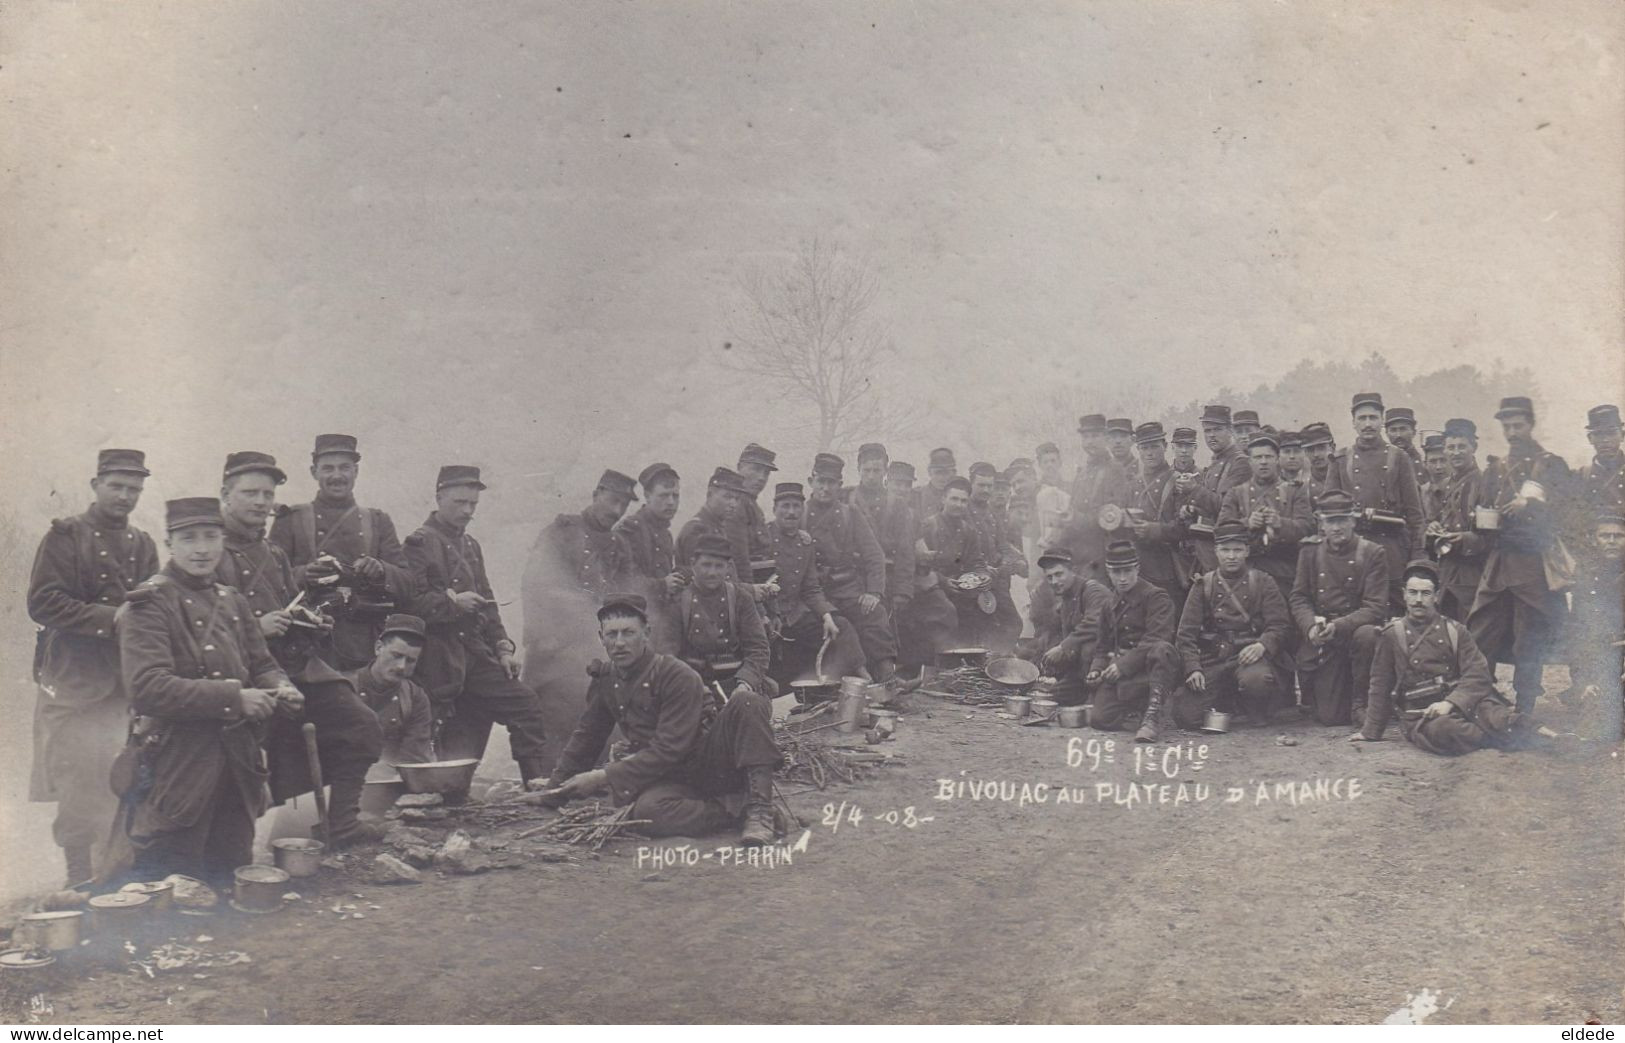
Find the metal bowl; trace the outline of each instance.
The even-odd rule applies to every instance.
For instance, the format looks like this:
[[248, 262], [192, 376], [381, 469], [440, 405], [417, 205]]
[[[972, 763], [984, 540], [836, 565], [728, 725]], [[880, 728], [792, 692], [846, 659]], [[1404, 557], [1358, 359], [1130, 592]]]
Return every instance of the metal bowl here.
[[474, 773], [480, 761], [476, 758], [466, 758], [457, 760], [395, 765], [409, 793], [435, 793], [460, 797], [466, 795], [472, 783]]
[[988, 662], [986, 672], [989, 679], [1005, 687], [1023, 689], [1037, 681], [1040, 675], [1040, 669], [1036, 664], [1014, 657], [1002, 657]]

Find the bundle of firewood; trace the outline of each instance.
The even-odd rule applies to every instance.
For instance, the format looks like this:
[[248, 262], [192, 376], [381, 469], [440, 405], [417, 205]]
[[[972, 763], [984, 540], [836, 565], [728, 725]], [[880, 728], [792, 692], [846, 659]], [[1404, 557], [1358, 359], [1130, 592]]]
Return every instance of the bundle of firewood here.
[[560, 810], [558, 816], [546, 825], [523, 833], [521, 837], [536, 835], [546, 836], [571, 844], [588, 846], [593, 850], [601, 849], [609, 840], [625, 835], [637, 835], [636, 827], [650, 824], [650, 820], [633, 820], [631, 805], [617, 809], [605, 808], [599, 801], [594, 803]]

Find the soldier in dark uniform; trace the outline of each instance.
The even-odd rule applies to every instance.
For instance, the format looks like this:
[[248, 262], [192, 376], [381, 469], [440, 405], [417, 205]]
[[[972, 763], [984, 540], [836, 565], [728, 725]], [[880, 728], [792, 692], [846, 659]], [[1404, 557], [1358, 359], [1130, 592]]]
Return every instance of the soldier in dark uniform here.
[[[767, 559], [767, 522], [758, 499], [776, 470], [776, 454], [756, 443], [750, 443], [741, 451], [736, 468], [746, 490], [740, 500], [740, 509], [730, 521], [730, 541], [736, 548], [742, 543], [747, 549], [751, 563]], [[753, 571], [740, 563], [735, 569], [748, 581], [753, 578]]]
[[1113, 595], [1107, 587], [1075, 568], [1070, 551], [1062, 546], [1044, 552], [1036, 563], [1044, 575], [1055, 609], [1039, 628], [1032, 652], [1044, 673], [1056, 679], [1053, 698], [1062, 705], [1080, 705], [1089, 699], [1089, 688], [1086, 679], [1101, 637], [1102, 622], [1113, 601]]
[[1566, 462], [1543, 449], [1533, 438], [1535, 415], [1531, 400], [1522, 396], [1503, 398], [1497, 414], [1509, 446], [1508, 455], [1485, 478], [1482, 502], [1499, 510], [1499, 531], [1489, 539], [1485, 565], [1468, 623], [1475, 643], [1492, 662], [1512, 662], [1518, 711], [1529, 714], [1542, 690], [1542, 668], [1566, 609], [1562, 592], [1549, 581], [1545, 555], [1556, 550], [1557, 530], [1571, 476]]
[[708, 482], [705, 501], [700, 510], [681, 529], [675, 543], [675, 557], [679, 568], [691, 567], [694, 543], [703, 535], [720, 535], [729, 540], [734, 555], [729, 578], [737, 582], [751, 583], [748, 566], [749, 550], [748, 539], [740, 540], [741, 531], [731, 523], [743, 510], [743, 502], [749, 494], [743, 479], [731, 468], [717, 467]]
[[1134, 436], [1142, 473], [1130, 504], [1137, 514], [1131, 515], [1128, 530], [1138, 550], [1140, 575], [1169, 594], [1175, 606], [1182, 604], [1192, 571], [1193, 560], [1185, 558], [1183, 527], [1179, 520], [1176, 473], [1166, 460], [1167, 443], [1161, 422], [1151, 421], [1139, 425]]
[[988, 648], [999, 654], [1007, 654], [1012, 650], [1022, 628], [1021, 619], [1015, 607], [1010, 588], [1012, 576], [1025, 576], [1028, 571], [1026, 560], [1019, 547], [1007, 531], [1003, 519], [993, 503], [994, 488], [997, 482], [997, 472], [991, 463], [979, 461], [970, 467], [971, 497], [969, 512], [970, 520], [982, 531], [984, 543], [992, 548], [994, 556], [989, 563], [991, 578], [990, 589], [996, 601], [988, 633]]
[[1423, 458], [1416, 445], [1417, 425], [1414, 410], [1408, 407], [1391, 407], [1384, 412], [1384, 430], [1388, 441], [1406, 454], [1411, 460], [1418, 473], [1419, 484], [1425, 484], [1425, 478], [1422, 470]]
[[732, 547], [726, 539], [710, 534], [697, 540], [694, 546], [693, 581], [676, 597], [675, 612], [680, 638], [677, 656], [699, 674], [708, 687], [717, 686], [720, 697], [741, 689], [764, 694], [771, 698], [777, 695], [777, 685], [770, 680], [771, 650], [764, 624], [749, 585], [736, 583], [728, 579]]
[[[854, 626], [836, 613], [835, 606], [825, 597], [818, 576], [816, 546], [804, 538], [805, 495], [801, 483], [778, 483], [774, 493], [774, 516], [768, 531], [769, 551], [775, 563], [777, 592], [766, 599], [769, 633], [773, 647], [772, 676], [782, 686], [813, 673], [820, 647], [828, 643], [823, 662], [823, 677], [867, 676], [862, 646]], [[909, 559], [912, 569], [913, 551], [911, 546]]]
[[1070, 518], [1052, 541], [1053, 546], [1065, 546], [1071, 554], [1075, 567], [1095, 579], [1104, 578], [1103, 563], [1107, 534], [1099, 522], [1100, 509], [1108, 504], [1122, 505], [1129, 500], [1131, 486], [1128, 473], [1112, 456], [1107, 441], [1105, 416], [1098, 414], [1080, 416], [1078, 430], [1086, 459], [1074, 484], [1069, 497]]
[[[954, 477], [945, 490], [941, 509], [924, 521], [916, 548], [916, 594], [905, 617], [900, 623], [904, 642], [911, 650], [909, 663], [925, 663], [956, 642], [973, 645], [980, 632], [982, 614], [973, 603], [949, 594], [949, 584], [966, 573], [986, 569], [993, 550], [984, 543], [981, 532], [969, 519], [970, 482], [962, 477]], [[975, 618], [961, 618], [975, 612]]]
[[1382, 428], [1384, 411], [1381, 396], [1371, 391], [1353, 395], [1351, 412], [1356, 433], [1355, 445], [1333, 454], [1325, 488], [1349, 493], [1361, 513], [1361, 529], [1367, 537], [1383, 546], [1389, 557], [1390, 611], [1402, 611], [1400, 594], [1401, 572], [1405, 563], [1423, 555], [1423, 521], [1421, 500], [1414, 463], [1402, 449], [1384, 442]]
[[338, 670], [351, 670], [370, 662], [379, 627], [392, 608], [405, 604], [411, 598], [410, 572], [391, 517], [381, 509], [359, 506], [353, 495], [360, 457], [354, 435], [326, 434], [316, 436], [310, 472], [318, 485], [317, 496], [309, 503], [280, 507], [270, 529], [270, 540], [283, 550], [293, 568], [294, 583], [302, 588], [314, 585], [347, 590], [349, 595], [330, 604], [335, 618], [332, 630], [316, 651]]
[[[631, 818], [649, 823], [639, 829], [650, 836], [702, 836], [743, 823], [741, 843], [750, 847], [772, 843], [779, 831], [773, 809], [772, 776], [781, 759], [772, 732], [770, 701], [762, 693], [741, 687], [720, 707], [694, 670], [676, 658], [656, 653], [648, 644], [647, 608], [640, 594], [612, 595], [598, 611], [601, 639], [609, 663], [594, 661], [584, 710], [551, 778], [566, 799], [608, 789], [616, 805], [632, 807]], [[616, 726], [626, 740], [630, 753], [595, 769]]]
[[922, 520], [935, 514], [940, 510], [947, 485], [957, 474], [957, 465], [953, 451], [949, 448], [941, 447], [930, 451], [928, 462], [928, 480], [926, 485], [915, 490], [914, 508], [916, 516]]
[[1436, 513], [1430, 517], [1426, 531], [1430, 552], [1439, 564], [1442, 586], [1436, 603], [1442, 612], [1458, 622], [1465, 622], [1474, 601], [1490, 540], [1474, 531], [1474, 510], [1483, 500], [1483, 476], [1476, 459], [1477, 444], [1476, 425], [1468, 419], [1452, 418], [1445, 424], [1444, 447], [1448, 471], [1444, 478], [1429, 494], [1436, 497]]
[[1181, 661], [1174, 648], [1175, 616], [1173, 603], [1167, 592], [1139, 577], [1139, 558], [1131, 541], [1116, 541], [1108, 545], [1106, 567], [1112, 590], [1111, 604], [1100, 614], [1100, 632], [1084, 683], [1095, 688], [1090, 726], [1108, 731], [1137, 725], [1136, 742], [1156, 742], [1160, 734], [1167, 702], [1182, 682]]
[[1282, 483], [1277, 473], [1278, 444], [1272, 436], [1261, 433], [1254, 436], [1247, 449], [1252, 478], [1225, 493], [1219, 516], [1219, 522], [1235, 521], [1245, 525], [1250, 534], [1250, 564], [1276, 581], [1284, 599], [1290, 594], [1298, 568], [1299, 541], [1315, 532], [1315, 522], [1306, 493], [1302, 488]]
[[508, 729], [511, 751], [524, 783], [546, 775], [545, 730], [540, 702], [535, 692], [519, 680], [521, 668], [490, 585], [479, 542], [465, 532], [485, 488], [478, 466], [448, 465], [441, 467], [436, 480], [436, 509], [404, 543], [417, 591], [412, 612], [427, 622], [427, 641], [416, 672], [443, 722], [437, 742], [440, 755], [449, 758], [482, 757], [493, 722], [502, 724]]
[[1444, 437], [1441, 432], [1424, 436], [1422, 451], [1424, 472], [1427, 479], [1422, 489], [1424, 522], [1430, 522], [1437, 517], [1443, 503], [1443, 492], [1448, 483], [1450, 469], [1444, 447]]
[[1625, 679], [1622, 644], [1625, 640], [1625, 556], [1625, 514], [1606, 507], [1594, 517], [1590, 548], [1578, 580], [1572, 592], [1573, 608], [1565, 635], [1566, 655], [1572, 684], [1595, 709], [1596, 722], [1592, 733], [1606, 742], [1616, 742], [1621, 738], [1622, 683]]
[[670, 527], [680, 504], [680, 476], [670, 465], [660, 462], [645, 467], [638, 477], [644, 492], [645, 503], [636, 513], [624, 516], [614, 529], [626, 544], [629, 555], [630, 585], [644, 596], [649, 607], [651, 637], [657, 650], [675, 650], [676, 633], [671, 624], [670, 605], [689, 577], [677, 569], [674, 538]]
[[291, 720], [303, 700], [271, 653], [246, 595], [214, 579], [226, 549], [220, 501], [210, 496], [167, 501], [166, 510], [168, 561], [160, 572], [129, 593], [129, 610], [117, 629], [122, 672], [136, 718], [129, 747], [121, 757], [140, 762], [126, 770], [114, 769], [114, 783], [122, 798], [122, 832], [133, 852], [133, 879], [154, 881], [174, 872], [196, 877], [218, 886], [229, 884], [235, 868], [251, 863], [255, 820], [265, 809], [266, 769], [263, 739], [272, 719]]
[[[886, 469], [885, 480], [887, 491], [892, 495], [900, 498], [911, 505], [914, 501], [914, 486], [916, 475], [913, 465], [903, 461], [890, 461]], [[915, 519], [920, 520], [918, 514]]]
[[427, 640], [427, 625], [418, 617], [406, 614], [392, 614], [382, 623], [370, 664], [346, 674], [361, 698], [377, 716], [383, 735], [383, 751], [368, 778], [390, 780], [396, 777], [393, 765], [426, 763], [436, 760], [433, 750], [433, 709], [428, 694], [412, 677]]
[[1322, 494], [1315, 505], [1320, 535], [1305, 540], [1299, 552], [1295, 579], [1288, 601], [1298, 634], [1297, 670], [1305, 704], [1313, 709], [1316, 719], [1326, 726], [1362, 720], [1369, 677], [1369, 664], [1379, 625], [1387, 618], [1387, 556], [1380, 546], [1355, 534], [1355, 504], [1346, 493], [1334, 491]]
[[1423, 750], [1440, 755], [1458, 755], [1489, 747], [1510, 751], [1529, 746], [1537, 735], [1550, 740], [1563, 737], [1507, 703], [1494, 686], [1490, 665], [1478, 648], [1468, 628], [1442, 616], [1435, 605], [1439, 579], [1434, 563], [1420, 559], [1404, 568], [1405, 614], [1390, 621], [1381, 631], [1372, 663], [1368, 705], [1362, 728], [1349, 741], [1379, 741], [1396, 710], [1406, 739]]
[[1326, 490], [1331, 472], [1331, 460], [1335, 450], [1335, 440], [1328, 423], [1317, 421], [1305, 426], [1301, 433], [1308, 464], [1307, 472], [1305, 476], [1307, 489], [1313, 502]]
[[128, 729], [127, 696], [121, 680], [115, 624], [129, 591], [159, 569], [153, 538], [127, 522], [149, 475], [142, 451], [110, 448], [99, 453], [95, 478], [90, 479], [95, 501], [84, 514], [53, 521], [35, 556], [27, 598], [29, 616], [39, 625], [34, 666], [36, 695], [30, 801], [57, 803], [52, 839], [63, 850], [69, 887], [92, 879], [118, 805], [107, 784], [109, 770]]
[[1251, 410], [1235, 410], [1231, 419], [1231, 428], [1236, 445], [1245, 451], [1252, 439], [1262, 428], [1258, 412]]
[[1178, 479], [1178, 490], [1186, 497], [1182, 515], [1200, 571], [1212, 571], [1216, 566], [1216, 555], [1210, 532], [1216, 523], [1226, 494], [1233, 488], [1248, 481], [1251, 476], [1251, 466], [1244, 450], [1238, 443], [1232, 426], [1229, 406], [1211, 404], [1204, 407], [1201, 424], [1204, 439], [1212, 455], [1209, 465], [1192, 479]]
[[375, 715], [362, 702], [347, 679], [317, 654], [327, 634], [308, 615], [291, 611], [302, 592], [284, 550], [267, 538], [265, 525], [275, 509], [275, 491], [287, 478], [269, 453], [239, 452], [228, 455], [223, 471], [222, 508], [225, 530], [225, 553], [218, 566], [216, 581], [235, 586], [245, 597], [273, 657], [303, 695], [302, 715], [281, 715], [270, 723], [264, 741], [270, 772], [271, 798], [276, 805], [314, 789], [301, 725], [305, 720], [315, 724], [322, 779], [331, 788], [326, 840], [334, 848], [373, 837], [357, 818], [362, 787], [368, 770], [382, 752], [382, 735]]
[[1196, 429], [1182, 426], [1175, 428], [1170, 438], [1172, 453], [1171, 465], [1178, 474], [1196, 474], [1200, 470], [1196, 461], [1196, 454], [1198, 446], [1198, 435]]
[[1303, 436], [1300, 431], [1283, 431], [1278, 435], [1277, 440], [1280, 447], [1279, 472], [1280, 480], [1284, 483], [1306, 488], [1307, 484], [1306, 470], [1307, 458], [1304, 448]]
[[894, 674], [898, 652], [887, 606], [887, 575], [884, 551], [862, 512], [839, 501], [844, 462], [838, 455], [817, 453], [808, 483], [812, 494], [807, 508], [806, 527], [818, 547], [819, 579], [825, 595], [858, 632], [871, 676], [880, 683], [890, 680]]
[[1133, 447], [1134, 424], [1131, 418], [1113, 418], [1107, 420], [1106, 435], [1107, 448], [1112, 458], [1131, 482], [1137, 475], [1137, 462]]
[[896, 495], [886, 488], [886, 478], [891, 466], [886, 448], [879, 443], [868, 443], [859, 448], [859, 484], [849, 492], [848, 502], [862, 512], [879, 542], [886, 561], [886, 597], [893, 619], [906, 608], [913, 595], [915, 578], [915, 544], [918, 537], [918, 525], [908, 497]]
[[1247, 565], [1249, 533], [1245, 526], [1234, 522], [1218, 525], [1213, 533], [1218, 566], [1192, 584], [1176, 633], [1176, 644], [1186, 676], [1173, 701], [1173, 718], [1182, 728], [1199, 728], [1208, 709], [1239, 709], [1253, 724], [1266, 725], [1288, 689], [1293, 669], [1289, 648], [1291, 616], [1276, 584], [1268, 576]]
[[1599, 405], [1588, 411], [1586, 434], [1596, 455], [1580, 474], [1579, 500], [1585, 510], [1592, 513], [1606, 509], [1625, 510], [1625, 460], [1625, 452], [1621, 452], [1622, 434], [1620, 410], [1616, 405]]

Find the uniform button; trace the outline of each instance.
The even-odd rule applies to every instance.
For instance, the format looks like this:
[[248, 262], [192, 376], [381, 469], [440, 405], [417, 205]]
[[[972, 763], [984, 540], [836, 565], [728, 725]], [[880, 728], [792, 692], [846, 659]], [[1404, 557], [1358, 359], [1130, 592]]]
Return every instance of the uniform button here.
[[221, 676], [221, 672], [217, 670], [211, 673], [211, 676], [217, 678]]
[[106, 573], [100, 573], [99, 576], [100, 579], [104, 579], [108, 578]]

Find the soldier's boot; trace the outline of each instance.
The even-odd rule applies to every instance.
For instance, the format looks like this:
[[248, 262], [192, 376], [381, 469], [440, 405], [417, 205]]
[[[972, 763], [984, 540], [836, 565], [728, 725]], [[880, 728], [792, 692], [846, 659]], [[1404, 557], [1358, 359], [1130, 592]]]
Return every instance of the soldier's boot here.
[[1135, 736], [1135, 743], [1153, 743], [1157, 741], [1162, 720], [1165, 699], [1163, 693], [1154, 686], [1149, 693], [1147, 705], [1138, 730]]
[[93, 867], [92, 850], [89, 845], [75, 845], [64, 849], [66, 872], [65, 887], [70, 889], [90, 881], [94, 874]]
[[359, 804], [364, 785], [364, 778], [333, 779], [329, 790], [327, 828], [324, 832], [319, 828], [315, 831], [328, 847], [336, 850], [360, 843], [376, 842], [382, 838], [385, 828], [379, 824], [363, 822], [359, 816]]
[[765, 766], [746, 768], [747, 790], [741, 844], [748, 847], [762, 846], [773, 843], [778, 837], [777, 825], [773, 797], [773, 768]]

